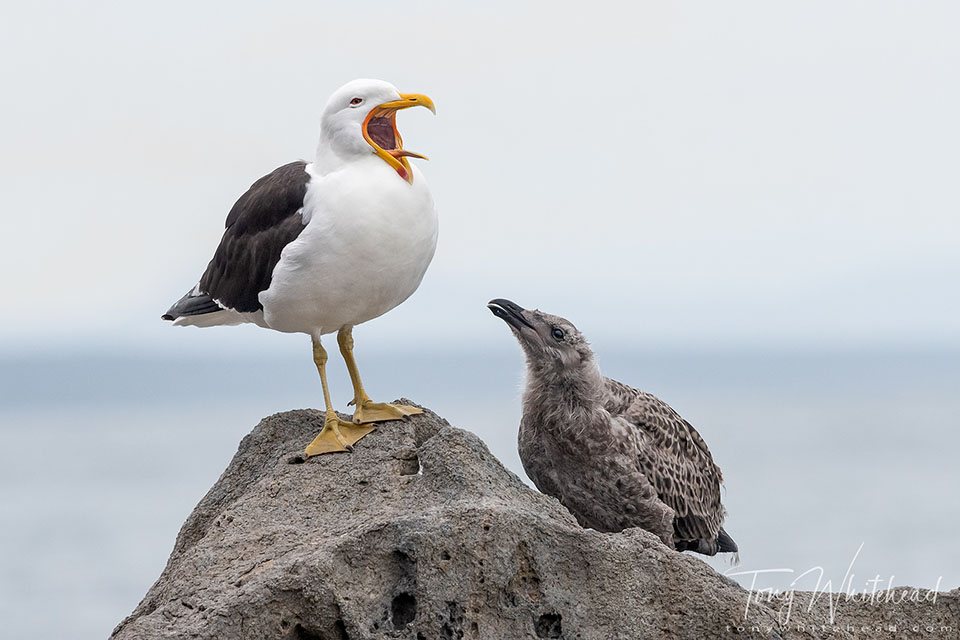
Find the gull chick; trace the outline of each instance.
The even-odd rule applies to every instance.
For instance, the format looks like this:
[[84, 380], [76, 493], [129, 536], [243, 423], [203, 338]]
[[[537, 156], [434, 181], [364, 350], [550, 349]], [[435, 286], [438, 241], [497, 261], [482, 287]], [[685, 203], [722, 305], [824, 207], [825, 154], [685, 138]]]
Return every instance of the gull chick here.
[[508, 300], [496, 299], [487, 304], [492, 312], [507, 323], [522, 347], [527, 361], [527, 376], [518, 441], [520, 457], [525, 471], [540, 491], [557, 498], [583, 526], [607, 533], [638, 526], [655, 534], [668, 546], [712, 556], [719, 552], [737, 552], [737, 543], [723, 530], [725, 511], [720, 501], [721, 473], [699, 433], [664, 402], [650, 394], [602, 376], [589, 344], [569, 320], [535, 310], [527, 310]]

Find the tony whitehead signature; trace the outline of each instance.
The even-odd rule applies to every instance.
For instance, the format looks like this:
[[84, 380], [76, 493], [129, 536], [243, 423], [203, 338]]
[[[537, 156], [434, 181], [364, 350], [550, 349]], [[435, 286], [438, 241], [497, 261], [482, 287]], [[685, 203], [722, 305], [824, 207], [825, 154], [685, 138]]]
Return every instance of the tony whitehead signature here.
[[796, 573], [793, 569], [785, 568], [736, 571], [725, 571], [726, 576], [751, 576], [751, 582], [744, 614], [745, 620], [751, 606], [755, 603], [778, 601], [782, 603], [778, 615], [778, 621], [785, 625], [789, 623], [796, 599], [797, 584], [809, 576], [816, 576], [816, 583], [810, 593], [810, 598], [806, 608], [809, 613], [822, 597], [827, 598], [830, 625], [835, 624], [836, 607], [841, 600], [846, 601], [877, 603], [898, 603], [910, 601], [917, 602], [925, 601], [936, 603], [938, 593], [943, 577], [939, 576], [934, 589], [922, 589], [906, 587], [894, 588], [892, 574], [886, 581], [878, 575], [864, 582], [864, 587], [860, 589], [854, 587], [853, 567], [865, 544], [861, 543], [849, 564], [843, 579], [835, 590], [831, 579], [824, 580], [824, 568], [819, 566], [813, 567], [797, 575], [786, 590], [767, 588], [757, 589], [758, 578], [764, 574], [792, 574]]

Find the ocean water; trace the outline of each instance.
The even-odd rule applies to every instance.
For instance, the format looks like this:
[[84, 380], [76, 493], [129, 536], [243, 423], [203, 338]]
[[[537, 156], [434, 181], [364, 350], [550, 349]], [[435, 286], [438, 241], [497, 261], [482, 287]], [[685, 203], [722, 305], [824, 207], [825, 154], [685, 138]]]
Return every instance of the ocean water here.
[[[960, 553], [951, 535], [960, 525], [958, 450], [960, 446], [960, 352], [674, 353], [609, 350], [597, 352], [606, 374], [658, 394], [699, 429], [725, 473], [726, 528], [741, 546], [740, 565], [732, 568], [726, 558], [707, 561], [747, 586], [808, 589], [845, 584], [861, 590], [875, 577], [887, 584], [949, 589], [960, 586]], [[240, 439], [264, 416], [287, 409], [322, 406], [320, 386], [308, 352], [301, 357], [137, 358], [105, 355], [0, 359], [0, 614], [6, 637], [101, 639], [135, 607], [163, 567], [182, 522], [229, 462]], [[378, 399], [406, 396], [436, 410], [454, 425], [474, 431], [509, 468], [523, 478], [515, 443], [519, 415], [521, 359], [518, 349], [482, 353], [362, 355], [361, 365], [369, 391]], [[330, 370], [333, 395], [343, 410], [351, 392], [343, 365], [334, 358]]]

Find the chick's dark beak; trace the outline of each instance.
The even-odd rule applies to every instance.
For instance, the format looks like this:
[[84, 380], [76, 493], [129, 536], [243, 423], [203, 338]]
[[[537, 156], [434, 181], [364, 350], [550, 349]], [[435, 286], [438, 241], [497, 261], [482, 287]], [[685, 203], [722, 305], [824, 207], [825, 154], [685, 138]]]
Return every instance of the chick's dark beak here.
[[534, 328], [524, 316], [525, 310], [514, 302], [504, 299], [494, 299], [489, 302], [487, 306], [495, 316], [500, 318], [519, 331], [523, 327]]

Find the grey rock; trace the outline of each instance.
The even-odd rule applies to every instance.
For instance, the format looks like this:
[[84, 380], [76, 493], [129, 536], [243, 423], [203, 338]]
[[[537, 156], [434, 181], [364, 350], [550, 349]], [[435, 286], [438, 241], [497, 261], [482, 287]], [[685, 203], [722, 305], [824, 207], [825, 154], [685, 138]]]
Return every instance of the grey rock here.
[[[695, 557], [676, 552], [642, 529], [606, 534], [583, 528], [556, 500], [533, 491], [499, 463], [475, 435], [453, 427], [429, 410], [408, 422], [383, 423], [352, 452], [304, 459], [300, 452], [322, 426], [323, 412], [307, 410], [277, 414], [262, 421], [241, 443], [235, 458], [185, 522], [164, 571], [134, 612], [115, 629], [113, 638], [349, 639], [396, 638], [419, 640], [478, 638], [652, 639], [657, 638], [903, 638], [905, 627], [921, 626], [907, 637], [950, 637], [941, 630], [960, 626], [959, 591], [938, 594], [937, 601], [872, 604], [841, 601], [833, 626], [828, 626], [826, 595], [808, 612], [803, 594], [798, 594], [788, 622], [781, 602], [747, 604], [748, 592]], [[849, 629], [899, 624], [900, 634]]]

